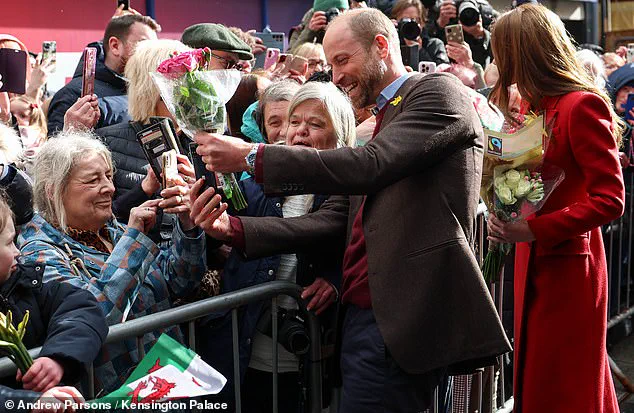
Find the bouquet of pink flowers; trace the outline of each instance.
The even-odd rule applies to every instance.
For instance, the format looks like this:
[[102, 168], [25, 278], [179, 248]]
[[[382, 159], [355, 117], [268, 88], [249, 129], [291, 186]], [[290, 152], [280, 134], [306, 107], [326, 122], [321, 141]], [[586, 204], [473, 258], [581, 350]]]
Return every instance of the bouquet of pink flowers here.
[[[528, 114], [520, 116], [515, 124], [504, 123], [499, 130], [485, 129], [486, 144], [481, 187], [481, 197], [487, 206], [489, 213], [495, 214], [498, 219], [507, 222], [517, 221], [539, 211], [553, 191], [564, 180], [564, 172], [559, 168], [543, 161], [550, 136], [545, 123], [543, 115]], [[495, 282], [500, 274], [505, 258], [511, 251], [512, 244], [489, 243], [488, 251], [483, 263], [482, 272], [486, 282]]]
[[[225, 106], [235, 92], [240, 82], [241, 76], [237, 70], [208, 70], [211, 57], [211, 52], [209, 48], [203, 48], [177, 54], [162, 62], [159, 66], [156, 73], [152, 73], [153, 79], [160, 91], [162, 98], [168, 109], [175, 117], [180, 128], [191, 138], [199, 131], [218, 133], [223, 133], [226, 127], [226, 111]], [[234, 174], [216, 174], [218, 186], [236, 210], [244, 209], [247, 205]]]

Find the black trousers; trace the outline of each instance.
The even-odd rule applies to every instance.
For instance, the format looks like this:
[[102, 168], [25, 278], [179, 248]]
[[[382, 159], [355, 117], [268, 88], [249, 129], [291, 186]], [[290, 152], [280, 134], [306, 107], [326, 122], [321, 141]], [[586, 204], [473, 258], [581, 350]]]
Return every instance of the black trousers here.
[[446, 372], [446, 368], [439, 369], [423, 374], [410, 374], [401, 369], [391, 356], [386, 347], [371, 309], [361, 309], [352, 305], [347, 308], [343, 326], [341, 364], [343, 387], [340, 413], [417, 413], [429, 408], [432, 402], [434, 389], [440, 382]]

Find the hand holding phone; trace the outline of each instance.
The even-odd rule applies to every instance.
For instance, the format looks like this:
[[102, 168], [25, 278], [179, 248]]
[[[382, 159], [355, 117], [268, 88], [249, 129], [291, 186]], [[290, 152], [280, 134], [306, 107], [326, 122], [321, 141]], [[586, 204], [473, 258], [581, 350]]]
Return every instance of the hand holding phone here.
[[83, 67], [82, 88], [82, 92], [81, 97], [88, 95], [94, 94], [94, 86], [96, 67], [96, 63], [97, 49], [93, 47], [88, 47], [84, 49], [83, 56]]
[[627, 46], [627, 63], [633, 63], [634, 61], [634, 43], [628, 43]]
[[128, 0], [118, 0], [117, 8], [118, 6], [118, 8], [122, 6], [123, 4], [123, 9], [121, 10], [129, 10], [130, 6], [130, 1]]
[[192, 162], [194, 169], [197, 181], [203, 177], [205, 178], [203, 186], [199, 193], [204, 192], [207, 188], [212, 187], [217, 191], [217, 183], [216, 178], [214, 173], [206, 169], [206, 165], [202, 159], [201, 155], [196, 152], [198, 145], [194, 142], [190, 142], [189, 145], [190, 158]]

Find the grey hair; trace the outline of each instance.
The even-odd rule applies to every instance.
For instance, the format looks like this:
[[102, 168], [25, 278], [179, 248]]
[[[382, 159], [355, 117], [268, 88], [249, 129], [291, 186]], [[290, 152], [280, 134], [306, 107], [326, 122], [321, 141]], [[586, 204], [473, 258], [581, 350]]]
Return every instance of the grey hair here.
[[578, 61], [582, 67], [590, 76], [599, 89], [604, 90], [606, 86], [605, 71], [603, 60], [591, 50], [585, 49], [581, 49], [575, 54]]
[[369, 50], [374, 42], [376, 35], [382, 35], [388, 40], [390, 47], [390, 52], [394, 55], [394, 59], [400, 61], [401, 59], [400, 43], [398, 33], [394, 24], [385, 14], [379, 10], [374, 8], [363, 8], [361, 9], [351, 10], [335, 18], [333, 23], [340, 19], [345, 18], [348, 22], [349, 28], [354, 35], [355, 39], [361, 43], [365, 50]]
[[36, 157], [34, 167], [34, 185], [33, 189], [35, 206], [39, 213], [50, 223], [56, 226], [65, 232], [67, 228], [67, 222], [63, 199], [72, 172], [77, 163], [91, 154], [97, 154], [103, 157], [111, 171], [113, 171], [113, 165], [110, 151], [98, 138], [89, 132], [73, 130], [60, 133], [45, 143]]
[[348, 97], [341, 92], [332, 82], [323, 82], [313, 81], [306, 83], [301, 87], [292, 100], [289, 106], [289, 117], [300, 104], [308, 100], [313, 99], [321, 101], [333, 125], [337, 139], [337, 147], [342, 147], [346, 146], [353, 147], [356, 145], [356, 127], [354, 111]]
[[265, 107], [269, 103], [287, 101], [291, 101], [296, 93], [300, 89], [300, 85], [295, 81], [287, 79], [279, 81], [273, 83], [266, 88], [259, 98], [258, 110], [263, 117]]

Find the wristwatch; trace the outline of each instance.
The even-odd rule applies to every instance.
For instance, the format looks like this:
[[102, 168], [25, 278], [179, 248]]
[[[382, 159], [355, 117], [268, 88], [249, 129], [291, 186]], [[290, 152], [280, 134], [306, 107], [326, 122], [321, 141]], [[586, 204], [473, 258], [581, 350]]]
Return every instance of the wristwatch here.
[[260, 144], [254, 144], [249, 152], [245, 157], [245, 161], [247, 166], [247, 171], [250, 175], [255, 176], [255, 167], [256, 157], [259, 147]]

